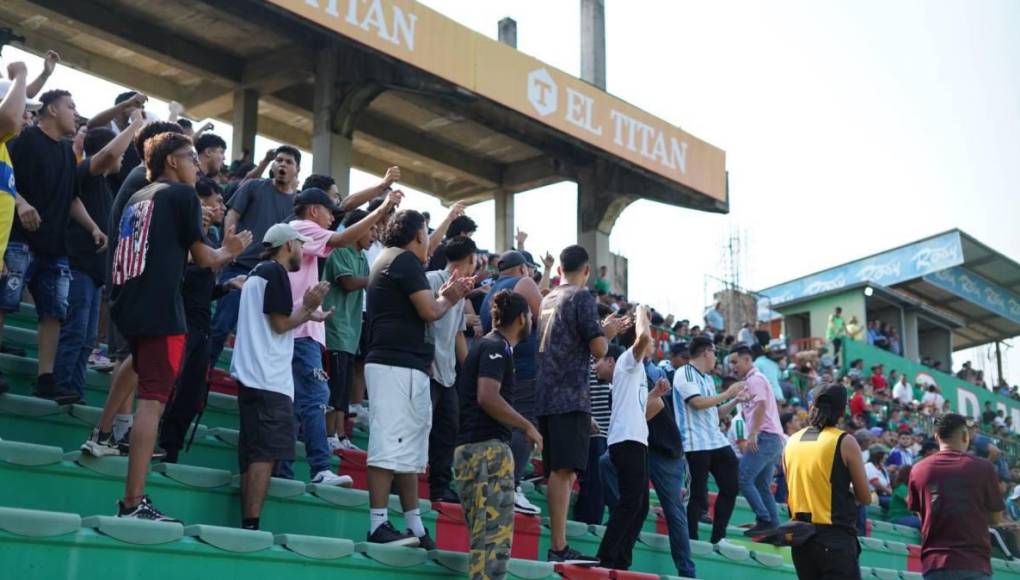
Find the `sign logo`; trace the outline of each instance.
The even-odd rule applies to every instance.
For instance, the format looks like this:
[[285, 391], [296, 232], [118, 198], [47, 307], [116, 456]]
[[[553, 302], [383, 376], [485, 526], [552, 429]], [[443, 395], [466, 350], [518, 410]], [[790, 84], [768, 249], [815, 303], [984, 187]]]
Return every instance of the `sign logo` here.
[[558, 86], [545, 68], [541, 68], [533, 71], [528, 74], [528, 99], [536, 111], [541, 116], [546, 116], [556, 111], [558, 106]]

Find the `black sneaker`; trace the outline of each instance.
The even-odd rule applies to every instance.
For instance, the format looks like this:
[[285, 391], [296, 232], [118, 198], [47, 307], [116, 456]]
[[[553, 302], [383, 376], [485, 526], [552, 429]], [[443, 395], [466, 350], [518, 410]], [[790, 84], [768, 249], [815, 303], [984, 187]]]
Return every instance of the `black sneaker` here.
[[33, 393], [36, 397], [55, 401], [60, 405], [74, 404], [81, 398], [77, 391], [70, 389], [60, 389], [56, 384], [52, 374], [45, 374], [39, 376], [36, 383], [36, 387]]
[[556, 551], [549, 549], [547, 553], [547, 561], [552, 562], [580, 566], [597, 566], [601, 561], [597, 558], [587, 556], [567, 545], [562, 551]]
[[[120, 451], [123, 456], [128, 456], [130, 451], [130, 447], [131, 427], [125, 433], [124, 437], [117, 441], [117, 445]], [[167, 452], [160, 447], [158, 442], [154, 447], [151, 459], [156, 460], [162, 460], [167, 456]]]
[[394, 528], [391, 523], [387, 522], [378, 527], [375, 531], [367, 535], [367, 539], [368, 543], [384, 544], [398, 546], [417, 547], [420, 543], [418, 538], [411, 533], [401, 533]]
[[118, 512], [117, 517], [122, 518], [129, 518], [172, 523], [182, 523], [181, 521], [167, 516], [158, 510], [151, 502], [147, 495], [142, 497], [141, 502], [133, 508], [127, 508], [121, 500], [118, 500]]
[[445, 490], [441, 492], [435, 492], [431, 494], [431, 501], [435, 502], [439, 502], [457, 504], [461, 503], [459, 498], [452, 490]]
[[0, 394], [3, 394], [9, 391], [9, 385], [5, 379], [2, 373], [0, 373]]
[[757, 520], [754, 526], [746, 530], [743, 535], [746, 537], [753, 537], [762, 535], [767, 532], [774, 530], [776, 527], [769, 522]]
[[95, 457], [118, 456], [122, 454], [121, 450], [118, 444], [114, 439], [112, 433], [101, 433], [98, 428], [93, 430], [92, 435], [80, 448], [82, 452]]
[[[427, 551], [436, 550], [437, 546], [426, 529], [425, 535], [417, 537], [419, 541], [418, 547]], [[405, 533], [413, 535], [413, 533], [409, 528]]]

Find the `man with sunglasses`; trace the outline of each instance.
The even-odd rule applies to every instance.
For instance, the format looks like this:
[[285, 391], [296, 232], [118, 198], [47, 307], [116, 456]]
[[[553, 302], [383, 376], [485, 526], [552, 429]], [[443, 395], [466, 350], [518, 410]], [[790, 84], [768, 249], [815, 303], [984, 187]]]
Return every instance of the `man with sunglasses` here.
[[724, 538], [738, 492], [739, 462], [726, 437], [720, 429], [719, 414], [728, 415], [736, 404], [736, 398], [744, 391], [744, 383], [736, 382], [719, 395], [712, 374], [716, 367], [716, 354], [713, 342], [709, 337], [697, 336], [689, 343], [690, 362], [676, 371], [673, 386], [684, 403], [683, 412], [685, 416], [681, 433], [691, 474], [690, 497], [687, 511], [690, 540], [698, 540], [698, 523], [708, 508], [708, 493], [707, 484], [709, 473], [714, 477], [719, 490], [715, 505], [711, 543], [716, 544]]

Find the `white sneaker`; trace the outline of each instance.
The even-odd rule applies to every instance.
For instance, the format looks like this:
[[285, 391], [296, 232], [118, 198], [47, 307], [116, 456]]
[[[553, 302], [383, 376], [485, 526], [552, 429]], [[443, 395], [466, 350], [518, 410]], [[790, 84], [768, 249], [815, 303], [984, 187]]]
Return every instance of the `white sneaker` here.
[[353, 487], [353, 479], [349, 476], [343, 475], [339, 475], [327, 470], [323, 470], [316, 474], [310, 482], [314, 484], [328, 485], [342, 487]]
[[363, 451], [353, 443], [350, 438], [346, 437], [338, 439], [338, 448], [342, 450], [355, 451]]
[[342, 448], [341, 440], [336, 436], [331, 436], [327, 438], [327, 442], [330, 452], [332, 453]]
[[515, 496], [515, 505], [514, 507], [516, 512], [528, 515], [541, 515], [541, 509], [530, 502], [520, 487], [517, 486]]

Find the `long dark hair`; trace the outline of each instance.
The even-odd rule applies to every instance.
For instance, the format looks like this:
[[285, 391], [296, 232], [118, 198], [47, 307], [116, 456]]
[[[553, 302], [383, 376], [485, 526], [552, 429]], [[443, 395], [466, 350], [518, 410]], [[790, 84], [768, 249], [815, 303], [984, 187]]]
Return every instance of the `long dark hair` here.
[[807, 422], [809, 426], [821, 430], [827, 427], [833, 427], [837, 425], [841, 416], [841, 410], [834, 409], [828, 400], [819, 401], [816, 399], [810, 410]]
[[493, 326], [497, 328], [504, 328], [512, 324], [518, 318], [530, 310], [527, 300], [521, 295], [508, 289], [500, 291], [493, 296], [491, 304], [491, 314]]

